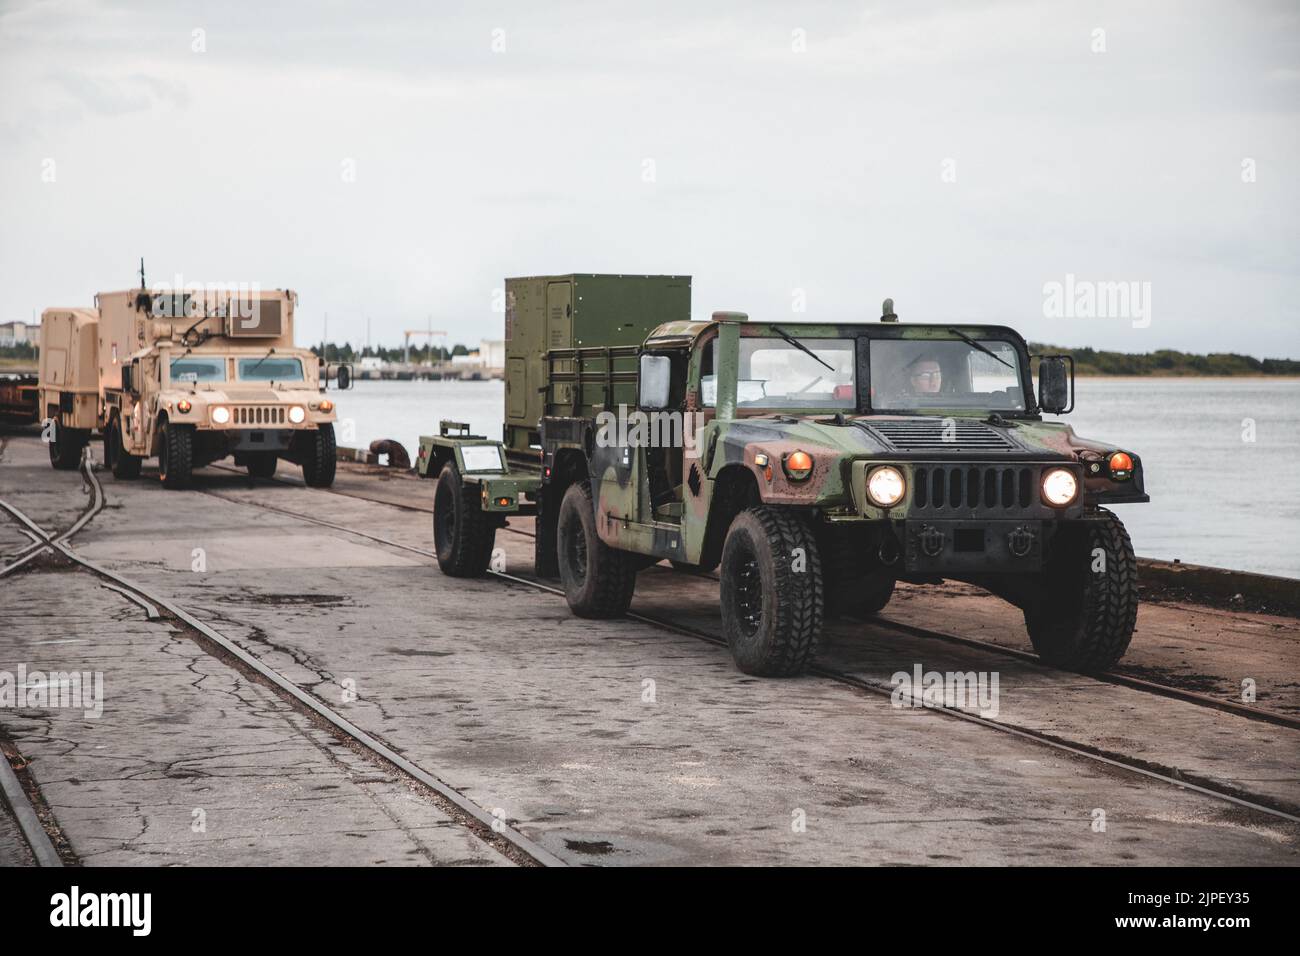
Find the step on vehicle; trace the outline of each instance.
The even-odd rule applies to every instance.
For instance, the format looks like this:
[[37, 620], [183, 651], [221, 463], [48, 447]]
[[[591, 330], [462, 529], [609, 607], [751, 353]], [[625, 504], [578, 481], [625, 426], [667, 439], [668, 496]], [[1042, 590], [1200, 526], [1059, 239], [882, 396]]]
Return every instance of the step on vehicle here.
[[271, 478], [282, 459], [300, 465], [307, 485], [326, 488], [333, 483], [336, 464], [334, 402], [323, 393], [332, 379], [338, 389], [351, 387], [351, 366], [323, 366], [311, 351], [293, 346], [293, 319], [297, 298], [292, 291], [147, 290], [142, 277], [140, 289], [98, 294], [93, 309], [46, 309], [42, 316], [40, 390], [52, 466], [74, 469], [95, 431], [102, 435], [105, 462], [117, 479], [138, 479], [144, 459], [156, 457], [162, 485], [172, 490], [190, 487], [193, 470], [230, 456], [253, 477]]
[[796, 676], [812, 662], [827, 617], [871, 615], [888, 605], [897, 582], [940, 584], [945, 578], [971, 582], [1020, 607], [1035, 650], [1049, 664], [1084, 672], [1105, 670], [1122, 657], [1132, 637], [1138, 605], [1136, 562], [1129, 536], [1109, 506], [1146, 501], [1141, 460], [1133, 451], [1077, 437], [1069, 425], [1044, 418], [1073, 410], [1074, 364], [1068, 356], [1038, 356], [1036, 390], [1025, 339], [1007, 326], [900, 323], [888, 299], [880, 322], [855, 324], [752, 323], [743, 312], [715, 312], [709, 322], [690, 320], [688, 277], [565, 276], [507, 280], [507, 392], [503, 441], [491, 441], [451, 422], [421, 441], [419, 472], [437, 478], [434, 543], [444, 573], [481, 576], [489, 567], [496, 531], [512, 513], [536, 515], [536, 568], [541, 576], [559, 577], [575, 615], [612, 618], [628, 611], [638, 570], [664, 559], [679, 568], [719, 572], [723, 628], [735, 662], [747, 674]]

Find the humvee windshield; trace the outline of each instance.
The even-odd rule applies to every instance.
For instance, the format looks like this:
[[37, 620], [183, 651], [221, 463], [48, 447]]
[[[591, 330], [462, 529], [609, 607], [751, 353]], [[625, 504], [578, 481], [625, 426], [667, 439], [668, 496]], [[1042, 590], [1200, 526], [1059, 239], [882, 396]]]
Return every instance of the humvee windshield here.
[[[856, 403], [855, 370], [855, 340], [848, 338], [797, 338], [812, 354], [783, 339], [775, 337], [743, 337], [739, 344], [739, 370], [737, 388], [737, 407], [794, 409], [799, 408], [842, 410], [853, 409]], [[714, 406], [716, 398], [716, 377], [711, 373], [714, 341], [701, 378], [701, 396], [704, 406]]]
[[242, 358], [238, 360], [238, 375], [241, 380], [250, 381], [300, 381], [304, 378], [301, 360], [296, 358], [267, 357], [263, 359], [253, 358]]
[[226, 368], [225, 359], [221, 357], [199, 357], [191, 355], [174, 359], [170, 364], [170, 378], [173, 383], [185, 383], [221, 382], [226, 380]]
[[873, 410], [912, 410], [936, 408], [1025, 411], [1025, 402], [1018, 352], [1013, 344], [999, 340], [977, 340], [986, 352], [962, 340], [871, 339], [870, 346], [871, 401]]

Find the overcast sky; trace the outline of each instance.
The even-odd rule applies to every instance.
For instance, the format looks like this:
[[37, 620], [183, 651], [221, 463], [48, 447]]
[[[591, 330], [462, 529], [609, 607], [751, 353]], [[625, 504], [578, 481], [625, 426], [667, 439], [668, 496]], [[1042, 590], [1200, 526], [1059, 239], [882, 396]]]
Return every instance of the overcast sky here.
[[[300, 292], [299, 343], [318, 340], [328, 312], [330, 338], [362, 344], [369, 315], [376, 344], [399, 344], [403, 328], [435, 327], [466, 343], [502, 335], [494, 294], [505, 276], [576, 272], [690, 273], [696, 317], [724, 308], [787, 321], [873, 321], [887, 295], [904, 321], [989, 321], [1013, 325], [1035, 340], [1142, 352], [1164, 347], [1300, 357], [1300, 3], [1286, 2], [735, 3], [230, 3], [0, 2], [0, 321], [29, 318], [46, 306], [89, 305], [95, 291], [131, 287], [141, 255], [153, 280], [253, 282]], [[1046, 316], [1044, 286], [1074, 281], [1150, 283], [1149, 316]]]

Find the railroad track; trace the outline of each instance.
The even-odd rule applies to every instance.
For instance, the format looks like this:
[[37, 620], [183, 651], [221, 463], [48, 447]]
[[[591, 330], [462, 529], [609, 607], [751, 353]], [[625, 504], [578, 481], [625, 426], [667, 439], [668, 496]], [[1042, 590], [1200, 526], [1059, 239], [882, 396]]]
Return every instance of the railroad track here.
[[[162, 616], [157, 609], [162, 608], [177, 622], [206, 638], [195, 642], [215, 656], [230, 655], [292, 705], [313, 715], [337, 736], [364, 750], [374, 761], [401, 774], [437, 794], [448, 814], [490, 845], [509, 844], [517, 861], [543, 866], [567, 866], [562, 859], [467, 798], [433, 774], [426, 771], [356, 725], [206, 623], [159, 594], [77, 554], [65, 540], [86, 524], [104, 505], [102, 488], [87, 460], [83, 459], [83, 472], [97, 499], [65, 533], [57, 534], [45, 530], [15, 506], [0, 498], [0, 507], [24, 527], [41, 538], [30, 558], [46, 550], [56, 551], [108, 583], [103, 584], [143, 607], [151, 620]], [[0, 761], [0, 785], [28, 842], [41, 865], [61, 865], [47, 834], [17, 781], [7, 761]], [[10, 795], [11, 781], [18, 793]]]
[[[1139, 776], [1170, 787], [1187, 791], [1277, 820], [1300, 824], [1300, 812], [1296, 807], [1268, 797], [1224, 787], [1217, 781], [1193, 778], [1176, 768], [1154, 766], [1138, 759], [1035, 731], [1007, 725], [952, 706], [927, 707], [938, 717], [961, 720], [1127, 774]], [[344, 719], [235, 644], [165, 599], [76, 555], [58, 536], [49, 535], [2, 500], [2, 507], [43, 536], [49, 545], [92, 572], [114, 582], [125, 595], [140, 603], [154, 602], [246, 664], [286, 695], [325, 719], [338, 732], [363, 745], [379, 758], [420, 781], [429, 776], [437, 785], [430, 788], [445, 794], [456, 805], [465, 799]], [[437, 556], [430, 550], [270, 504], [227, 497], [214, 490], [199, 489], [204, 493], [231, 503], [258, 508], [434, 560]], [[813, 667], [811, 674], [866, 693], [892, 697], [894, 686], [823, 667]], [[646, 625], [722, 647], [726, 643], [719, 635], [635, 611], [627, 616]], [[529, 858], [546, 866], [564, 863], [513, 830], [503, 836]], [[561, 597], [560, 589], [531, 578], [500, 572], [490, 572], [491, 577]], [[922, 636], [965, 643], [1002, 654], [1013, 649], [915, 628]], [[491, 824], [482, 808], [472, 805], [466, 811], [475, 821]], [[1178, 688], [1159, 688], [1168, 696], [1189, 699]], [[880, 622], [910, 634], [913, 630], [896, 622]], [[374, 501], [361, 495], [336, 494]], [[1241, 715], [1262, 720], [1256, 713]], [[99, 484], [91, 471], [90, 482]], [[1189, 701], [1208, 706], [1204, 700]]]
[[[1224, 802], [1292, 823], [1300, 823], [1300, 808], [1265, 796], [1233, 791], [1212, 780], [1194, 777], [1176, 768], [1155, 766], [1143, 760], [1041, 732], [1013, 726], [954, 707], [939, 705], [925, 708], [938, 715], [965, 721], [1095, 763]], [[427, 549], [401, 543], [386, 537], [265, 503], [227, 497], [215, 491], [203, 492], [227, 502], [270, 511], [397, 549], [436, 560], [436, 553]], [[891, 697], [896, 689], [888, 682], [871, 680], [816, 665], [809, 673], [864, 692]], [[727, 646], [724, 638], [706, 631], [640, 612], [628, 612], [627, 618], [664, 630], [723, 647]], [[504, 572], [489, 571], [487, 576], [563, 597], [563, 590], [534, 579]], [[987, 646], [1002, 651], [998, 645]]]
[[[82, 465], [82, 474], [86, 481], [85, 488], [92, 497], [86, 508], [73, 524], [61, 533], [49, 534], [25, 516], [20, 517], [20, 529], [34, 542], [19, 552], [9, 564], [0, 568], [0, 579], [43, 554], [52, 552], [58, 543], [67, 541], [98, 514], [104, 508], [105, 500], [101, 485], [93, 476], [93, 469], [88, 467], [88, 448], [83, 452]], [[7, 439], [0, 443], [0, 459], [7, 444]]]
[[[1248, 719], [1300, 731], [1300, 716], [1271, 711], [1264, 708], [1177, 687], [1115, 670], [1088, 674], [1095, 680], [1241, 716]], [[878, 615], [861, 617], [864, 622], [900, 633], [1014, 658], [1048, 670], [1058, 670], [1044, 662], [1033, 652], [978, 639], [943, 632], [898, 621]], [[333, 489], [322, 489], [330, 493], [398, 508], [432, 514], [433, 508], [412, 504], [400, 504], [381, 499], [351, 494]], [[273, 480], [286, 485], [305, 487], [303, 483], [277, 475]], [[516, 528], [506, 527], [507, 532], [534, 539], [533, 533]], [[242, 470], [219, 465], [222, 470], [243, 474]], [[717, 581], [716, 573], [698, 575]]]

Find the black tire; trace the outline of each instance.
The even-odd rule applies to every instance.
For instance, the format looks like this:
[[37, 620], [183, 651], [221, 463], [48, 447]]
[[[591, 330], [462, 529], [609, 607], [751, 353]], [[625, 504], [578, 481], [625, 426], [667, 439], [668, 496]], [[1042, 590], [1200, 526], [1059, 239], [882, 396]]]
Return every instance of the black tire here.
[[193, 426], [165, 422], [161, 424], [159, 460], [159, 472], [162, 483], [165, 488], [176, 490], [188, 489], [192, 483], [193, 459]]
[[557, 532], [557, 557], [561, 579], [570, 609], [579, 617], [600, 619], [620, 617], [628, 611], [635, 588], [638, 556], [612, 548], [601, 541], [596, 531], [595, 514], [590, 483], [584, 480], [569, 486], [561, 502]]
[[[1040, 593], [1025, 606], [1026, 627], [1036, 652], [1044, 662], [1069, 670], [1087, 673], [1107, 670], [1125, 654], [1133, 634], [1139, 602], [1136, 559], [1129, 536], [1120, 520], [1110, 512], [1099, 508], [1101, 520], [1087, 521], [1063, 530], [1052, 545], [1051, 556], [1042, 575]], [[1102, 549], [1105, 566], [1095, 571], [1094, 549]]]
[[861, 576], [857, 588], [848, 604], [850, 615], [868, 615], [877, 613], [887, 606], [895, 590], [896, 578], [884, 572], [874, 572]]
[[322, 423], [314, 433], [304, 433], [305, 454], [302, 460], [302, 470], [305, 483], [311, 487], [326, 488], [332, 486], [335, 478], [337, 461], [335, 436], [332, 423]]
[[491, 516], [481, 508], [480, 495], [476, 486], [464, 485], [454, 462], [447, 462], [439, 475], [435, 492], [433, 523], [436, 554], [442, 573], [455, 577], [481, 577], [489, 567], [495, 539], [495, 524]]
[[132, 480], [140, 478], [142, 459], [125, 451], [122, 439], [120, 418], [114, 415], [104, 434], [104, 459], [114, 477], [119, 480]]
[[864, 549], [870, 546], [862, 535], [830, 532], [819, 538], [824, 575], [825, 618], [866, 616], [880, 611], [888, 604], [894, 591], [896, 580], [890, 572], [876, 564], [873, 550], [864, 553]]
[[90, 434], [88, 430], [68, 428], [54, 422], [53, 439], [49, 444], [49, 454], [51, 465], [58, 470], [74, 470], [80, 467], [82, 452], [89, 442]]
[[248, 455], [245, 459], [246, 468], [250, 477], [259, 478], [272, 478], [277, 470], [278, 456], [272, 452], [255, 452]]
[[[823, 626], [824, 601], [821, 558], [811, 529], [799, 515], [787, 510], [763, 506], [748, 509], [737, 516], [728, 531], [721, 559], [721, 605], [724, 633], [737, 666], [746, 673], [766, 677], [794, 676], [804, 671], [814, 657]], [[802, 563], [796, 549], [802, 549]]]

